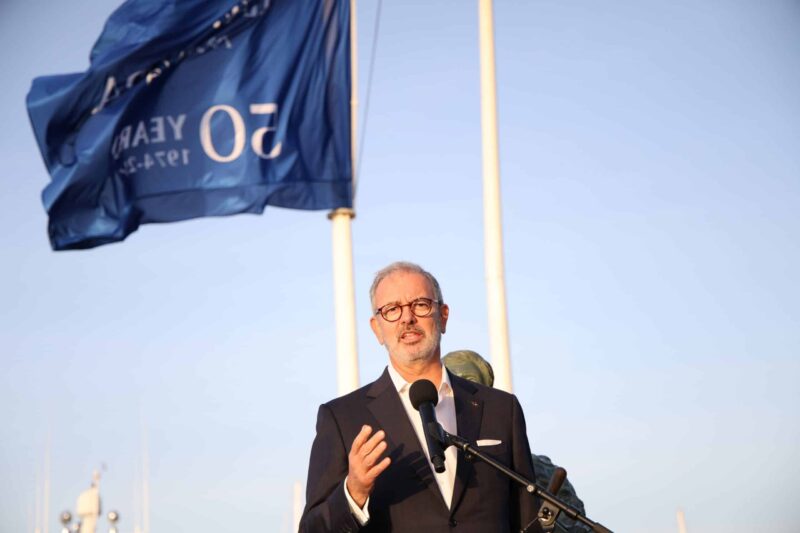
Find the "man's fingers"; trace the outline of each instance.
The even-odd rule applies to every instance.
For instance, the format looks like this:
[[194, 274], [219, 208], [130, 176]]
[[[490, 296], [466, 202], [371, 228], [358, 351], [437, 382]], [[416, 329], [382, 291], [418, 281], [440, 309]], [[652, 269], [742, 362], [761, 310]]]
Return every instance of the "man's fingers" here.
[[368, 467], [373, 466], [380, 458], [381, 454], [385, 451], [387, 447], [387, 443], [384, 441], [380, 441], [364, 458], [364, 464]]
[[390, 464], [392, 460], [388, 457], [385, 457], [382, 461], [367, 471], [367, 476], [374, 478], [381, 474]]
[[383, 442], [385, 435], [384, 431], [380, 430], [375, 433], [371, 438], [364, 443], [360, 450], [361, 455], [365, 457], [372, 452], [379, 443]]
[[380, 430], [372, 434], [372, 428], [365, 424], [353, 441], [349, 457], [348, 491], [357, 503], [361, 506], [371, 492], [376, 479], [389, 465], [391, 461], [387, 456], [381, 460], [381, 456], [386, 450], [388, 445], [385, 441], [385, 432]]
[[350, 474], [360, 483], [372, 484], [377, 476], [387, 468], [391, 461], [387, 456], [381, 460], [381, 456], [386, 450], [388, 446], [385, 440], [385, 433], [382, 429], [373, 434], [370, 426], [365, 425], [354, 439], [350, 454]]
[[371, 427], [367, 425], [363, 425], [361, 430], [355, 438], [352, 444], [351, 449], [353, 452], [358, 453], [372, 431]]

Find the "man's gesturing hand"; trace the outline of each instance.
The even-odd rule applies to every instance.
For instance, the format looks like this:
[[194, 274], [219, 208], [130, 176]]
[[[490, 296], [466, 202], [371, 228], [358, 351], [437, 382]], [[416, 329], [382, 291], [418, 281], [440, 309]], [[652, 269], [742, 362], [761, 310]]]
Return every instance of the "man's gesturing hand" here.
[[351, 497], [361, 509], [374, 488], [375, 480], [389, 465], [391, 461], [388, 456], [379, 461], [381, 454], [387, 449], [387, 444], [384, 439], [385, 433], [381, 430], [370, 437], [373, 428], [365, 424], [354, 440], [349, 455], [349, 469], [346, 488]]

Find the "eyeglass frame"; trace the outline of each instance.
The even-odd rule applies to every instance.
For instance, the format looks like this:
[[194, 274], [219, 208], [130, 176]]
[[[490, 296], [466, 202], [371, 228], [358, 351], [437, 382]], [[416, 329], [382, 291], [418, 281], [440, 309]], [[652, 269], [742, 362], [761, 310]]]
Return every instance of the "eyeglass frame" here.
[[[402, 309], [405, 307], [409, 307], [409, 311], [415, 318], [427, 318], [433, 315], [435, 310], [433, 304], [441, 307], [445, 302], [425, 297], [420, 297], [406, 304], [392, 303], [388, 303], [375, 310], [374, 314], [379, 315], [386, 321], [392, 323], [399, 321], [402, 317], [403, 313]], [[425, 315], [417, 315], [413, 310], [413, 305], [420, 301], [428, 301], [431, 305], [431, 311]], [[396, 306], [400, 308], [400, 315], [394, 320], [389, 320], [381, 311], [388, 306]]]

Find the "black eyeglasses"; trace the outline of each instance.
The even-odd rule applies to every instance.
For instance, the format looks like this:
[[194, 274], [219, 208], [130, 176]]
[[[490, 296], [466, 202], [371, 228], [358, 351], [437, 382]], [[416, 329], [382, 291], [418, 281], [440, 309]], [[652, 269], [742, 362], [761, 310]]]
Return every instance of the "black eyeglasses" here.
[[407, 304], [392, 303], [387, 304], [375, 311], [375, 315], [380, 314], [385, 321], [392, 322], [398, 321], [401, 317], [403, 308], [408, 307], [414, 316], [422, 318], [430, 316], [434, 310], [434, 304], [441, 305], [442, 302], [432, 300], [428, 298], [419, 298]]

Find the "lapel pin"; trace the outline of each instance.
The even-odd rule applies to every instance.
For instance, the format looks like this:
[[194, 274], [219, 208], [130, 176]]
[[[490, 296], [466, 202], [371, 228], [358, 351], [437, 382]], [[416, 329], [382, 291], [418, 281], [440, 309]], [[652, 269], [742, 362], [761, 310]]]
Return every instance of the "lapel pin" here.
[[472, 400], [471, 403], [473, 407], [478, 407], [478, 402], [474, 400]]

